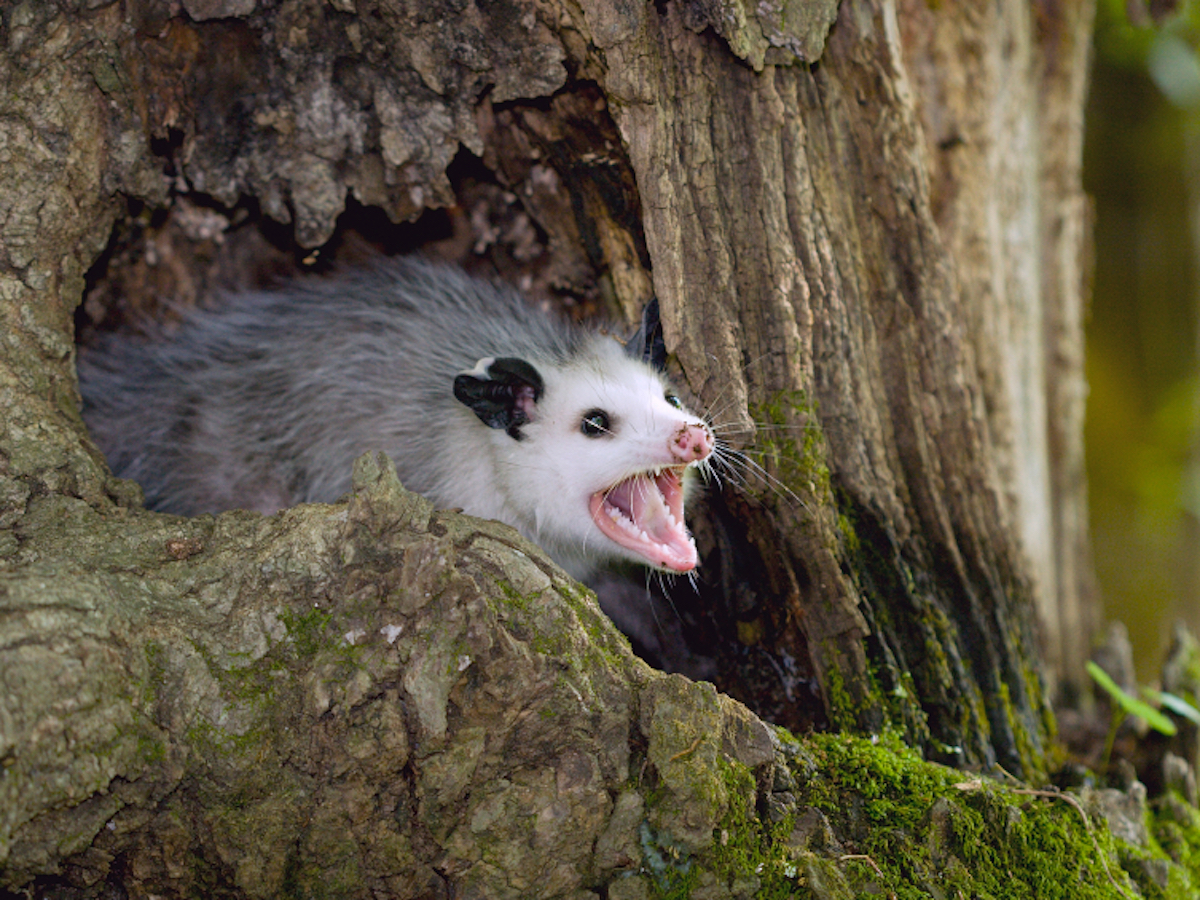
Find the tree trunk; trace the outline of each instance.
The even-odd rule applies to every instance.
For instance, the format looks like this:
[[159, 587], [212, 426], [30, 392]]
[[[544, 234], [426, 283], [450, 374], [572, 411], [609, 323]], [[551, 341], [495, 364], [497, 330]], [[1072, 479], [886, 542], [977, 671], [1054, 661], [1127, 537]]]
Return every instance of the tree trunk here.
[[678, 381], [770, 477], [711, 488], [691, 522], [705, 557], [698, 591], [676, 584], [666, 626], [685, 646], [659, 658], [684, 670], [702, 655], [717, 686], [775, 724], [875, 732], [891, 726], [932, 759], [1040, 778], [1052, 727], [1034, 634], [1040, 624], [1053, 680], [1076, 676], [1092, 629], [1081, 447], [1084, 211], [1077, 170], [1091, 3], [936, 5], [849, 0], [784, 4], [540, 2], [398, 4], [368, 0], [185, 0], [179, 4], [98, 2], [3, 8], [0, 65], [0, 387], [0, 684], [0, 887], [119, 884], [136, 893], [266, 896], [323, 890], [353, 896], [626, 896], [662, 855], [711, 852], [730, 809], [797, 811], [789, 781], [803, 764], [789, 740], [721, 693], [639, 664], [587, 596], [510, 530], [438, 511], [401, 490], [378, 459], [360, 463], [352, 500], [261, 517], [241, 512], [186, 521], [141, 511], [135, 490], [109, 475], [76, 413], [71, 317], [84, 295], [133, 311], [167, 281], [173, 297], [200, 293], [269, 240], [219, 240], [245, 214], [291, 225], [284, 244], [323, 246], [343, 213], [411, 220], [430, 207], [521, 210], [491, 256], [533, 285], [635, 315], [655, 295]]

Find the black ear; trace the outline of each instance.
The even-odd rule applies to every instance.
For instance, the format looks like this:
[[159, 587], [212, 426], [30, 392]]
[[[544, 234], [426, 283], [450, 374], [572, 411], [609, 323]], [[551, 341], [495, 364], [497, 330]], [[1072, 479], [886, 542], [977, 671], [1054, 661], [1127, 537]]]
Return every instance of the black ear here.
[[641, 326], [625, 346], [625, 350], [628, 355], [641, 360], [661, 371], [665, 370], [667, 358], [665, 343], [661, 326], [658, 300], [654, 296], [643, 310]]
[[536, 404], [545, 389], [542, 377], [532, 365], [520, 358], [497, 358], [489, 357], [479, 360], [474, 369], [455, 376], [454, 393], [457, 399], [472, 410], [483, 423], [492, 428], [502, 428], [514, 439], [521, 440], [523, 436], [520, 431], [521, 426], [533, 419]]

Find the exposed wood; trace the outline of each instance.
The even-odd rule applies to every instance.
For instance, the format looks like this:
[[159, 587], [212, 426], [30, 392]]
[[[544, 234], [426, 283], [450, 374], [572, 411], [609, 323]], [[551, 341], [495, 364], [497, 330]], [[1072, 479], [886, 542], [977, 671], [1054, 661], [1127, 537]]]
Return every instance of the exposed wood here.
[[906, 65], [913, 78], [924, 132], [935, 216], [960, 275], [961, 310], [976, 357], [1008, 515], [1015, 521], [1032, 576], [1047, 672], [1052, 681], [1079, 682], [1098, 626], [1088, 539], [1083, 444], [1083, 321], [1088, 289], [1089, 213], [1081, 185], [1083, 117], [1094, 2], [947, 8], [935, 14], [923, 3], [903, 4]]

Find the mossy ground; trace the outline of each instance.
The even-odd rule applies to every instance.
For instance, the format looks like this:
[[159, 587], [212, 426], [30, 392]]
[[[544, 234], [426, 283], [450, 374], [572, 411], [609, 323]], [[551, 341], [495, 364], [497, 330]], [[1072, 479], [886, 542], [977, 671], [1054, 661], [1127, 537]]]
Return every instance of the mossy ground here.
[[[752, 775], [743, 767], [722, 762], [731, 801], [710, 849], [696, 859], [672, 858], [666, 836], [650, 835], [656, 855], [645, 864], [653, 895], [660, 898], [711, 897], [714, 883], [728, 895], [762, 898], [976, 898], [1163, 898], [1193, 897], [1200, 882], [1200, 811], [1176, 796], [1153, 803], [1146, 819], [1151, 838], [1142, 847], [1115, 838], [1102, 819], [1075, 796], [986, 780], [924, 760], [897, 740], [876, 741], [842, 735], [814, 735], [797, 742], [782, 734], [791, 759], [794, 804], [786, 815], [774, 816], [735, 799], [754, 791]], [[824, 838], [795, 823], [815, 818], [829, 824]]]
[[1101, 830], [1089, 828], [1077, 808], [1060, 799], [1014, 792], [1012, 788], [975, 779], [959, 771], [925, 762], [901, 745], [883, 746], [872, 741], [825, 735], [805, 742], [821, 773], [804, 790], [804, 800], [826, 815], [849, 855], [862, 857], [848, 876], [865, 890], [873, 883], [889, 897], [1121, 897], [1117, 884], [1126, 879], [1113, 859], [1113, 839]]

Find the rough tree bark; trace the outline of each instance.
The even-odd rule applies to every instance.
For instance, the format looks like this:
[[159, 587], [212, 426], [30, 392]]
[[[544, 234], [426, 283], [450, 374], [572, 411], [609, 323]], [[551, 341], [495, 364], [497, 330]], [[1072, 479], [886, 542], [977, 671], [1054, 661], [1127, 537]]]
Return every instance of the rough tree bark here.
[[377, 459], [361, 463], [352, 500], [263, 518], [241, 512], [187, 521], [143, 512], [134, 489], [110, 476], [75, 412], [73, 314], [114, 227], [151, 229], [158, 209], [202, 237], [195, 207], [262, 211], [305, 249], [324, 244], [350, 200], [400, 221], [456, 201], [452, 171], [463, 147], [539, 226], [547, 251], [534, 280], [633, 314], [655, 295], [680, 383], [736, 431], [778, 484], [712, 489], [693, 523], [706, 558], [699, 594], [676, 595], [682, 631], [711, 659], [717, 685], [775, 723], [875, 731], [891, 725], [931, 758], [1038, 778], [1052, 727], [1034, 635], [1039, 612], [1054, 675], [1070, 674], [1086, 650], [1089, 616], [1080, 418], [1084, 216], [1077, 169], [1091, 2], [962, 4], [816, 0], [783, 4], [558, 2], [426, 3], [320, 0], [59, 1], [0, 8], [0, 397], [0, 887], [45, 886], [262, 897], [322, 890], [352, 896], [642, 896], [638, 873], [709, 850], [730, 808], [786, 809], [797, 756], [789, 740], [723, 694], [638, 663], [588, 597], [510, 531], [431, 508], [401, 490]]

